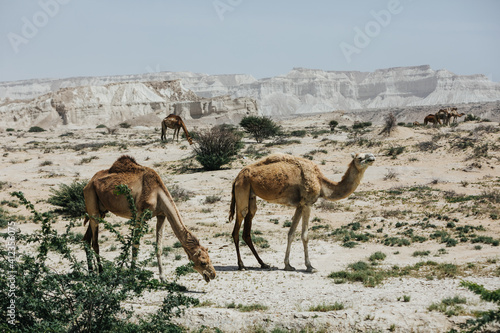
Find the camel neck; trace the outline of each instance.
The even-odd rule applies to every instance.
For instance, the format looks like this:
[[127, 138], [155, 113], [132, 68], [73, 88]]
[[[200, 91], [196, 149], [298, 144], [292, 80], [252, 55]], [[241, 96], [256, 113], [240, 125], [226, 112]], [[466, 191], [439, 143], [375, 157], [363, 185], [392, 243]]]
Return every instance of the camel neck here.
[[175, 235], [178, 239], [184, 248], [186, 248], [191, 240], [194, 236], [186, 227], [183, 222], [179, 212], [172, 198], [168, 192], [161, 191], [159, 197], [159, 201], [160, 205], [159, 210], [168, 220]]
[[333, 201], [343, 199], [347, 197], [354, 192], [359, 185], [364, 174], [364, 170], [359, 170], [351, 163], [348, 169], [342, 178], [340, 182], [335, 182], [328, 179], [324, 178], [322, 182], [322, 197], [328, 200]]

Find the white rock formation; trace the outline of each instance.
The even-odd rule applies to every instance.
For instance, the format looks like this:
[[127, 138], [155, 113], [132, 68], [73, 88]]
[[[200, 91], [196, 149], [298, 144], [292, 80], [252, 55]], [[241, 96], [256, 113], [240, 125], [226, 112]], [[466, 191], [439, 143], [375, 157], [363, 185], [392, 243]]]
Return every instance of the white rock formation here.
[[[500, 100], [500, 83], [490, 81], [485, 75], [456, 75], [444, 69], [434, 70], [427, 65], [382, 69], [371, 72], [343, 71], [330, 71], [296, 68], [284, 75], [256, 80], [250, 75], [239, 74], [231, 75], [213, 75], [185, 72], [167, 72], [105, 77], [87, 77], [52, 80], [46, 79], [0, 83], [0, 113], [11, 118], [24, 119], [29, 123], [50, 115], [49, 119], [57, 119], [57, 113], [64, 123], [105, 122], [155, 112], [160, 116], [158, 110], [166, 108], [168, 103], [169, 110], [195, 119], [218, 111], [219, 120], [228, 119], [234, 122], [243, 116], [245, 111], [252, 112], [258, 107], [260, 113], [269, 116], [284, 116], [341, 110], [359, 110], [423, 106], [489, 102]], [[215, 100], [201, 102], [201, 98], [213, 98], [225, 95], [225, 106], [234, 98], [251, 98], [239, 105], [233, 105], [240, 111], [232, 116], [223, 115], [223, 109]], [[179, 98], [167, 88], [155, 87], [153, 82], [159, 83], [173, 80], [181, 80], [183, 86], [195, 93], [197, 97], [185, 95]], [[64, 105], [64, 110], [55, 111], [60, 100]], [[184, 103], [170, 107], [171, 100]], [[51, 103], [55, 103], [54, 108], [50, 108]]]
[[39, 126], [45, 128], [61, 125], [92, 126], [103, 124], [110, 126], [114, 126], [124, 121], [133, 120], [142, 124], [160, 124], [161, 119], [171, 113], [180, 115], [187, 120], [204, 116], [218, 117], [222, 113], [229, 113], [226, 117], [229, 121], [239, 122], [245, 115], [257, 114], [257, 105], [254, 100], [247, 98], [239, 98], [233, 99], [228, 96], [222, 96], [215, 98], [201, 98], [190, 90], [183, 87], [180, 80], [167, 81], [110, 83], [105, 85], [80, 86], [73, 88], [62, 88], [54, 92], [50, 92], [30, 100], [4, 100], [0, 107], [0, 125], [7, 127], [18, 127]]

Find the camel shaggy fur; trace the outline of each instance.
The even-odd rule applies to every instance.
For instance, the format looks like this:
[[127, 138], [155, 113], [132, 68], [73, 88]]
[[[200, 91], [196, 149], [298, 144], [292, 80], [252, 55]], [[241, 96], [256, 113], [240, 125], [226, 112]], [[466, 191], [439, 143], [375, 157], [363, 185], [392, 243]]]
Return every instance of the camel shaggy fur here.
[[[180, 214], [169, 192], [160, 177], [153, 169], [139, 165], [131, 156], [122, 156], [112, 165], [110, 169], [98, 171], [83, 189], [87, 216], [84, 223], [90, 222], [83, 240], [91, 245], [96, 253], [100, 272], [102, 268], [99, 259], [99, 252], [98, 235], [99, 229], [97, 217], [103, 218], [108, 211], [125, 218], [131, 218], [131, 213], [129, 205], [125, 196], [115, 194], [117, 185], [124, 184], [128, 186], [134, 199], [138, 214], [140, 214], [148, 208], [157, 219], [156, 230], [156, 250], [160, 279], [163, 280], [162, 259], [161, 261], [164, 223], [166, 217], [169, 222], [175, 235], [179, 240], [188, 256], [194, 263], [194, 269], [200, 273], [204, 278], [208, 282], [217, 275], [212, 265], [206, 248], [200, 245], [199, 241], [184, 225]], [[134, 263], [137, 257], [138, 244], [132, 249], [132, 258]]]
[[348, 197], [358, 187], [366, 169], [375, 162], [374, 154], [361, 153], [352, 155], [353, 159], [340, 182], [331, 181], [324, 176], [317, 165], [309, 160], [284, 154], [274, 154], [244, 168], [239, 173], [233, 183], [229, 222], [237, 215], [232, 235], [236, 249], [239, 270], [245, 269], [239, 252], [239, 230], [244, 220], [243, 239], [254, 255], [262, 268], [270, 268], [261, 259], [255, 249], [251, 239], [252, 220], [257, 210], [256, 196], [268, 202], [296, 207], [288, 235], [288, 240], [284, 263], [286, 271], [296, 270], [289, 263], [290, 250], [295, 230], [302, 218], [302, 231], [301, 238], [303, 243], [305, 258], [305, 264], [309, 273], [315, 271], [310, 261], [308, 251], [308, 226], [311, 207], [320, 197], [330, 201], [336, 201]]

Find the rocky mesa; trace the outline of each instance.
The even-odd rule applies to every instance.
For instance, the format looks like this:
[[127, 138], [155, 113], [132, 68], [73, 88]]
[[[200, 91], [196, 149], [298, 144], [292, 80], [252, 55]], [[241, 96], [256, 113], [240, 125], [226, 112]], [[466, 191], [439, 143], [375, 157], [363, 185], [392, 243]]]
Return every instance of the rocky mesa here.
[[155, 122], [166, 114], [174, 112], [188, 119], [212, 116], [213, 123], [220, 123], [225, 121], [236, 122], [246, 114], [257, 113], [275, 117], [339, 111], [362, 111], [395, 108], [410, 108], [439, 105], [448, 106], [452, 105], [500, 101], [500, 83], [491, 81], [484, 75], [457, 75], [445, 69], [433, 70], [429, 65], [382, 69], [371, 72], [347, 71], [330, 71], [300, 68], [295, 68], [287, 74], [258, 80], [250, 75], [242, 74], [212, 75], [187, 72], [162, 72], [133, 75], [98, 77], [85, 77], [62, 79], [43, 79], [0, 83], [0, 112], [3, 124], [7, 126], [18, 124], [27, 125], [50, 123], [80, 125], [102, 123], [115, 123], [155, 114], [150, 120]]
[[236, 122], [246, 115], [257, 113], [257, 106], [254, 100], [247, 98], [232, 98], [228, 96], [219, 96], [212, 98], [202, 98], [183, 86], [180, 80], [165, 81], [124, 82], [61, 88], [54, 92], [49, 92], [29, 100], [16, 100], [4, 99], [0, 105], [0, 113], [2, 117], [0, 124], [7, 127], [25, 126], [38, 126], [46, 128], [61, 125], [92, 126], [102, 124], [113, 126], [126, 121], [138, 125], [158, 125], [167, 114], [174, 113], [188, 120], [209, 116], [215, 118], [215, 122], [231, 121]]

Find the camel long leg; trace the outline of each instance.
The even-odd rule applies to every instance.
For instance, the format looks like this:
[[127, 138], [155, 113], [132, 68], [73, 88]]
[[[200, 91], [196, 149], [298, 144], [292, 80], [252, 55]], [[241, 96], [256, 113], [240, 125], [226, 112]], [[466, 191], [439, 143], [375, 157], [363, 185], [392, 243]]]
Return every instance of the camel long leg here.
[[265, 264], [259, 256], [255, 248], [251, 238], [251, 230], [253, 217], [255, 216], [257, 210], [256, 197], [255, 195], [251, 195], [249, 201], [249, 209], [247, 214], [244, 220], [243, 239], [250, 249], [261, 266], [261, 268], [267, 268], [271, 267], [267, 264]]
[[307, 268], [307, 272], [315, 272], [316, 270], [311, 264], [309, 257], [308, 250], [308, 226], [310, 217], [311, 207], [309, 206], [305, 206], [303, 210], [302, 217], [302, 232], [301, 237], [303, 244], [304, 250], [305, 264]]
[[87, 259], [88, 269], [89, 271], [93, 271], [93, 265], [91, 260], [90, 259], [90, 253], [89, 249], [92, 245], [92, 231], [89, 222], [89, 224], [87, 227], [87, 229], [83, 239], [88, 245], [88, 249], [86, 246], [85, 250]]
[[242, 261], [240, 253], [239, 244], [239, 232], [244, 217], [241, 213], [237, 206], [237, 209], [234, 228], [233, 229], [232, 237], [234, 241], [236, 249], [237, 256], [238, 268], [240, 270], [244, 270], [245, 268]]
[[296, 210], [292, 219], [292, 224], [288, 233], [288, 240], [285, 257], [284, 264], [285, 262], [285, 270], [288, 271], [293, 271], [296, 269], [290, 265], [289, 260], [291, 245], [292, 244], [295, 231], [302, 216], [303, 208], [303, 206], [298, 206]]
[[156, 235], [156, 249], [157, 259], [159, 271], [159, 277], [162, 282], [164, 280], [163, 273], [162, 263], [163, 239], [164, 225], [165, 217], [163, 216], [157, 216]]
[[[99, 200], [95, 191], [93, 183], [89, 181], [89, 184], [85, 187], [83, 191], [85, 203], [86, 211], [89, 217], [89, 225], [85, 235], [84, 239], [94, 250], [98, 262], [99, 272], [103, 272], [102, 266], [100, 262], [99, 250], [98, 237], [98, 222], [95, 217], [97, 216], [104, 217], [105, 213], [99, 211]], [[89, 264], [89, 270], [92, 270], [91, 264], [88, 255], [87, 257]]]
[[161, 137], [161, 141], [165, 141], [166, 139], [166, 132], [167, 128], [164, 122], [162, 120]]
[[179, 127], [175, 127], [177, 128], [174, 128], [173, 140], [175, 140], [176, 135], [177, 133], [177, 143], [179, 139], [179, 132], [180, 128]]
[[93, 249], [96, 254], [97, 264], [98, 262], [99, 273], [102, 273], [103, 269], [100, 261], [99, 250], [98, 236], [99, 232], [99, 228], [98, 224], [95, 220], [91, 219], [89, 228], [91, 229], [92, 237], [92, 247]]

